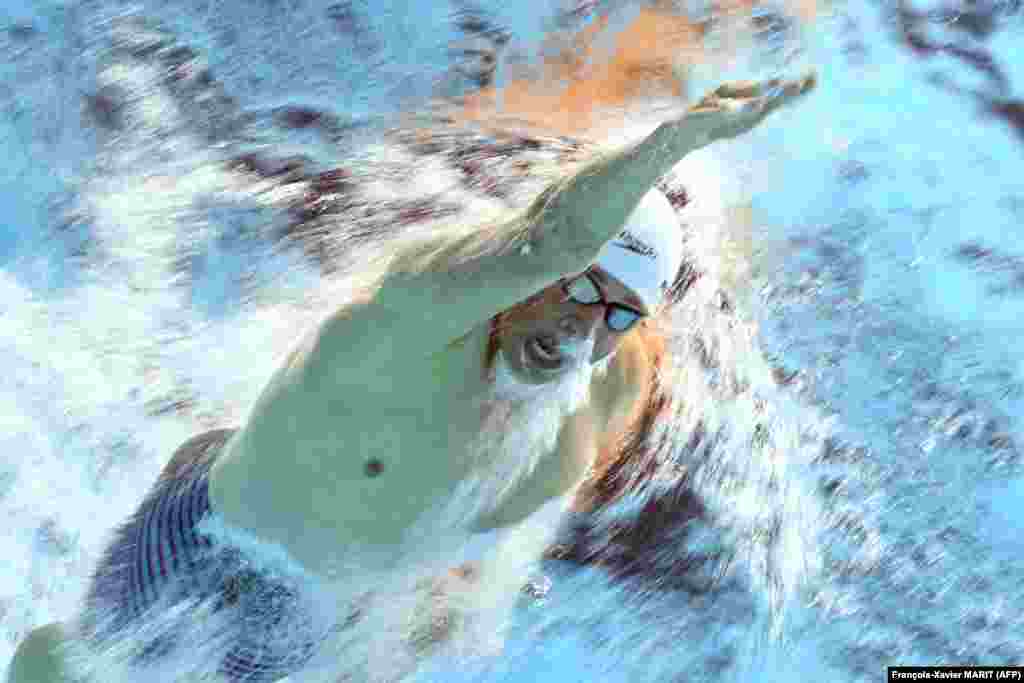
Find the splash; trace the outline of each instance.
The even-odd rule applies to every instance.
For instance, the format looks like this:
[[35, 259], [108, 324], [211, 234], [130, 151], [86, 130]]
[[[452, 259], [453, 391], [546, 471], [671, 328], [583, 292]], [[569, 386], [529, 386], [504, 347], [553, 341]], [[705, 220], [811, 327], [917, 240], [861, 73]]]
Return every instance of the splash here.
[[573, 367], [555, 382], [539, 385], [528, 384], [515, 376], [503, 354], [499, 351], [495, 364], [495, 378], [488, 397], [481, 399], [482, 424], [477, 436], [469, 446], [467, 457], [473, 462], [471, 475], [462, 482], [446, 507], [444, 517], [451, 520], [443, 525], [462, 524], [493, 513], [519, 484], [534, 471], [540, 459], [553, 453], [566, 418], [581, 409], [589, 399], [589, 389], [595, 369], [588, 361], [594, 345], [593, 337], [567, 348]]
[[[119, 29], [97, 71], [100, 86], [122, 121], [98, 140], [97, 173], [68, 183], [66, 203], [42, 206], [36, 253], [3, 275], [5, 324], [0, 344], [17, 369], [2, 384], [12, 429], [11, 452], [34, 454], [18, 466], [3, 505], [17, 522], [10, 562], [11, 608], [4, 611], [8, 631], [19, 635], [41, 619], [68, 618], [107, 530], [130, 512], [173, 449], [190, 434], [240, 420], [265, 380], [302, 331], [353, 295], [339, 279], [366, 249], [406, 229], [428, 231], [445, 223], [513, 212], [529, 201], [557, 169], [586, 156], [582, 146], [534, 133], [492, 136], [452, 128], [404, 129], [370, 141], [332, 138], [324, 125], [294, 131], [295, 116], [277, 116], [230, 101], [217, 79], [201, 67], [200, 51], [171, 34], [135, 24]], [[753, 329], [722, 310], [721, 295], [734, 285], [719, 276], [717, 246], [729, 231], [710, 178], [729, 173], [703, 158], [685, 169], [681, 182], [707, 211], [691, 219], [695, 263], [708, 273], [675, 321], [678, 412], [674, 438], [728, 431], [730, 439], [697, 441], [701, 448], [666, 450], [655, 485], [635, 490], [606, 512], [607, 527], [644, 521], [644, 505], [683, 480], [695, 482], [704, 504], [714, 511], [704, 544], [744, 550], [750, 577], [782, 576], [788, 586], [803, 570], [785, 563], [806, 561], [809, 543], [790, 532], [802, 519], [792, 507], [792, 466], [815, 442], [800, 426], [816, 418], [772, 389]], [[402, 676], [420, 660], [409, 633], [425, 634], [420, 642], [438, 642], [434, 605], [448, 615], [448, 598], [435, 596], [436, 579], [474, 551], [465, 537], [427, 540], [453, 552], [398, 575], [364, 577], [350, 586], [324, 586], [323, 607], [347, 616], [355, 604], [365, 618], [340, 634], [324, 654], [384, 681]], [[583, 398], [577, 384], [542, 397], [542, 411], [497, 410], [479, 451], [496, 453], [455, 516], [462, 518], [482, 496], [501, 496], [500, 481], [516, 481], [537, 466], [533, 455], [554, 439], [552, 425]], [[523, 111], [556, 112], [567, 97], [571, 113], [644, 101], [651, 93], [603, 88], [628, 72], [599, 79], [601, 59], [588, 59], [556, 99], [521, 99]], [[621, 587], [575, 605], [551, 601], [554, 621], [579, 610], [581, 623], [643, 614], [661, 599], [619, 602]], [[196, 655], [152, 676], [199, 675], [223, 645], [224, 624], [215, 615], [183, 643]], [[118, 669], [129, 650], [183, 624], [186, 614], [172, 611], [106, 652], [111, 682], [129, 674]], [[57, 287], [40, 287], [34, 274], [56, 264], [73, 274]], [[536, 128], [578, 134], [592, 124], [583, 117], [576, 121], [536, 121]], [[647, 557], [678, 562], [685, 551], [705, 548], [691, 536], [686, 547], [671, 544]], [[701, 615], [738, 611], [722, 586]], [[633, 631], [648, 651], [674, 630]], [[671, 65], [663, 59], [657, 84], [677, 93]], [[451, 653], [471, 656], [475, 636], [452, 640]], [[766, 446], [750, 456], [749, 439], [767, 433]], [[644, 39], [636, 36], [627, 52], [642, 61]], [[499, 416], [530, 428], [499, 432]], [[515, 115], [515, 84], [503, 100]], [[495, 611], [475, 624], [504, 623]], [[520, 431], [536, 435], [537, 443], [524, 443]], [[94, 511], [88, 525], [77, 510]]]

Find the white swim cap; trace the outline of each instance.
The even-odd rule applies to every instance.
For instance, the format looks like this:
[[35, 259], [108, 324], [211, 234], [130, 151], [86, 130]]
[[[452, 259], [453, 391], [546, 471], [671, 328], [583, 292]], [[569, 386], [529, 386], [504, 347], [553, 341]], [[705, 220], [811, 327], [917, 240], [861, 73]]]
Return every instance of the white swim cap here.
[[652, 312], [658, 307], [675, 278], [683, 260], [683, 248], [681, 230], [676, 212], [666, 197], [655, 188], [645, 195], [627, 221], [623, 231], [601, 249], [594, 263], [634, 292]]

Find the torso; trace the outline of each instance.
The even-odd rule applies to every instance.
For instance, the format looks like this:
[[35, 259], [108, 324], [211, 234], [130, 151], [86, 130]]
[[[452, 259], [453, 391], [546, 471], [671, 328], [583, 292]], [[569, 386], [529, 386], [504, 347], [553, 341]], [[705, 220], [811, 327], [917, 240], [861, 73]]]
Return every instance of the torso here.
[[485, 324], [436, 353], [389, 364], [389, 370], [353, 372], [332, 377], [316, 364], [316, 346], [298, 354], [277, 374], [240, 431], [211, 473], [211, 504], [229, 522], [280, 544], [308, 569], [329, 574], [356, 561], [361, 569], [383, 569], [401, 562], [409, 531], [424, 514], [444, 504], [470, 471], [471, 461], [465, 454], [481, 423], [476, 401], [487, 388], [483, 369], [489, 330]]

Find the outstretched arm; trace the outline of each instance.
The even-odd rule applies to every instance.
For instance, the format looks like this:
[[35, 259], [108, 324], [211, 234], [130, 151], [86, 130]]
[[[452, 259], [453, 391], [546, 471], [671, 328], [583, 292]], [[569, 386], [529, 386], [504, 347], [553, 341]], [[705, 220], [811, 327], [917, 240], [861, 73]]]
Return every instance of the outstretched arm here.
[[680, 118], [662, 124], [644, 139], [619, 152], [593, 162], [565, 182], [552, 186], [533, 203], [522, 227], [502, 248], [455, 266], [417, 270], [400, 268], [390, 273], [370, 303], [339, 313], [326, 323], [320, 339], [337, 338], [331, 362], [339, 361], [334, 352], [350, 354], [362, 368], [380, 368], [374, 360], [386, 361], [394, 357], [394, 345], [405, 343], [427, 355], [437, 351], [481, 322], [531, 296], [566, 274], [583, 271], [593, 262], [602, 246], [619, 232], [643, 196], [684, 156], [717, 140], [735, 137], [755, 127], [770, 113], [795, 100], [814, 87], [813, 75], [798, 80], [729, 84], [716, 89]]

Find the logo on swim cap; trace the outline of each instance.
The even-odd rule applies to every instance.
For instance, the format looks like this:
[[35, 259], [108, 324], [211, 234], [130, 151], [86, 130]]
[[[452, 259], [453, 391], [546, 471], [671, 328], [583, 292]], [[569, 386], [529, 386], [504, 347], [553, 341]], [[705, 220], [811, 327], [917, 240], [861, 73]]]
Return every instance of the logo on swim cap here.
[[655, 189], [645, 194], [627, 221], [622, 232], [603, 247], [594, 263], [635, 293], [651, 312], [659, 306], [682, 264], [683, 256], [683, 242], [679, 222], [675, 210], [667, 199], [660, 191]]
[[624, 230], [614, 242], [616, 245], [645, 257], [654, 258], [656, 253], [654, 248], [639, 239], [628, 230]]

